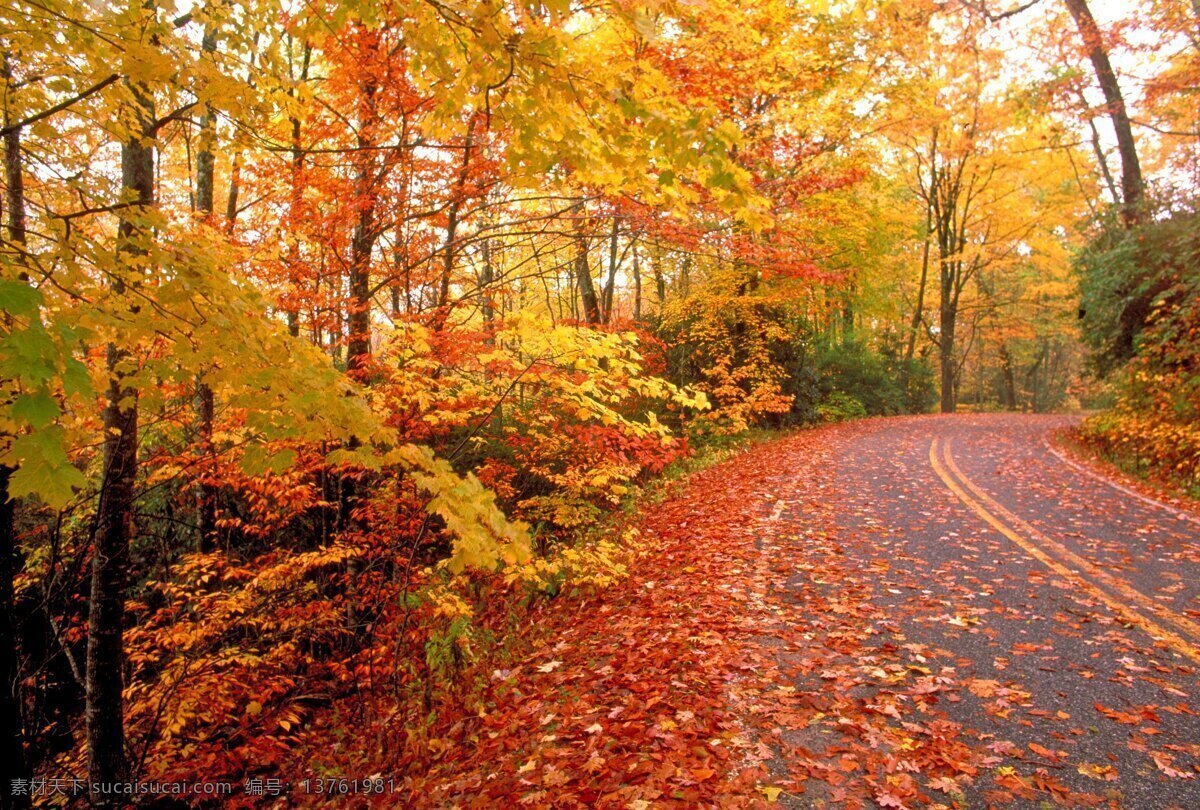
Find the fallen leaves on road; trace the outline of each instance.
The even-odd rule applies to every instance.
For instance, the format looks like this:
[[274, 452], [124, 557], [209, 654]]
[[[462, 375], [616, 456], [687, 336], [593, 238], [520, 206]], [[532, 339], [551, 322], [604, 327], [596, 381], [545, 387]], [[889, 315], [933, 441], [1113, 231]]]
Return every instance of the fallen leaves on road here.
[[[488, 685], [485, 710], [459, 724], [426, 774], [407, 780], [408, 797], [417, 806], [493, 807], [500, 803], [539, 807], [740, 807], [777, 804], [899, 808], [1003, 805], [1044, 801], [1072, 807], [1120, 807], [1126, 761], [1136, 763], [1137, 777], [1181, 785], [1193, 779], [1200, 752], [1177, 734], [1162, 735], [1164, 715], [1194, 723], [1188, 700], [1196, 670], [1143, 645], [1137, 630], [1118, 623], [1097, 603], [1040, 567], [1002, 538], [966, 521], [930, 474], [912, 475], [929, 443], [914, 443], [918, 459], [863, 455], [873, 432], [929, 424], [918, 419], [836, 426], [779, 440], [701, 473], [640, 519], [653, 551], [634, 565], [628, 578], [589, 600], [559, 603], [544, 618], [546, 644]], [[1097, 750], [1092, 740], [1122, 740], [1126, 750]], [[844, 458], [858, 453], [855, 469], [845, 473]], [[1071, 691], [1045, 693], [1046, 683]]]

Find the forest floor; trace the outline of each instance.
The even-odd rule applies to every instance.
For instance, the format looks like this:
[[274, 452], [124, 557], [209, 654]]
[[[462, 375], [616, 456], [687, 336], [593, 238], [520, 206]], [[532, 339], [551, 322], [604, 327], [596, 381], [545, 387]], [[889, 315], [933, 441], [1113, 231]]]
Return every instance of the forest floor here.
[[542, 644], [514, 669], [492, 672], [487, 711], [463, 724], [427, 773], [405, 785], [412, 804], [423, 806], [629, 807], [706, 806], [884, 807], [1081, 806], [1147, 808], [1200, 807], [1200, 559], [1200, 515], [1111, 485], [1052, 447], [1053, 434], [1071, 423], [1069, 416], [959, 415], [864, 420], [797, 433], [762, 445], [693, 475], [660, 503], [646, 506], [639, 524], [652, 545], [624, 581], [585, 601], [568, 601], [551, 613]]

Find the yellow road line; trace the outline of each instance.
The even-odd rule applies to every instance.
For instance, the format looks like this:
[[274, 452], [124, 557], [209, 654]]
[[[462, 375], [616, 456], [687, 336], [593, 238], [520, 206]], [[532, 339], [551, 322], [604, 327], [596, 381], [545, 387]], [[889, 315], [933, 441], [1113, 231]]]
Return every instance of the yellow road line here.
[[933, 469], [954, 495], [987, 523], [1030, 555], [1060, 576], [1103, 602], [1126, 623], [1140, 626], [1152, 636], [1200, 664], [1200, 649], [1184, 638], [1165, 628], [1114, 597], [1078, 573], [1070, 569], [1004, 523], [985, 508], [956, 482], [939, 461], [937, 452], [939, 441], [936, 437], [931, 444], [929, 456]]
[[986, 505], [1012, 526], [1021, 531], [1062, 562], [1075, 566], [1127, 600], [1154, 614], [1160, 619], [1171, 623], [1195, 640], [1200, 641], [1200, 626], [1177, 612], [1137, 590], [1125, 581], [1108, 573], [1090, 561], [1076, 554], [1067, 547], [1048, 537], [1006, 508], [972, 482], [955, 463], [952, 451], [952, 439], [947, 439], [943, 447], [943, 454], [947, 468]]

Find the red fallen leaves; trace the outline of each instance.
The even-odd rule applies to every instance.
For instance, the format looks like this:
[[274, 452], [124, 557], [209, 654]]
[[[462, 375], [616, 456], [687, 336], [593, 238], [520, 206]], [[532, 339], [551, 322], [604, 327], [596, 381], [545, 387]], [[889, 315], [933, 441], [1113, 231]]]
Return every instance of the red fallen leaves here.
[[[498, 664], [477, 700], [454, 721], [430, 725], [428, 757], [383, 765], [402, 778], [403, 793], [383, 799], [380, 806], [451, 807], [748, 807], [784, 799], [842, 807], [917, 807], [1044, 801], [1079, 807], [1111, 805], [1121, 787], [1115, 766], [1071, 762], [1075, 739], [1089, 734], [1079, 706], [1066, 713], [1053, 702], [1039, 706], [1014, 678], [1022, 657], [1037, 658], [1029, 668], [1086, 671], [1057, 658], [1052, 637], [1030, 635], [989, 668], [960, 653], [904, 635], [913, 620], [927, 620], [935, 633], [975, 634], [977, 625], [949, 626], [937, 617], [975, 615], [982, 601], [955, 604], [956, 590], [920, 591], [920, 580], [905, 579], [903, 557], [885, 567], [877, 547], [834, 526], [847, 505], [827, 483], [835, 452], [860, 439], [865, 427], [840, 425], [778, 441], [698, 475], [639, 521], [644, 535], [653, 539], [650, 554], [633, 564], [628, 579], [585, 599], [560, 597], [537, 608], [537, 637], [530, 653]], [[1152, 754], [1145, 730], [1163, 713], [1191, 713], [1183, 703], [1095, 709], [1130, 728], [1130, 746], [1163, 781], [1189, 779], [1188, 763], [1200, 753], [1160, 736]], [[964, 540], [964, 548], [991, 565], [995, 553], [978, 540]], [[899, 599], [887, 610], [874, 601], [881, 590]], [[975, 580], [966, 585], [971, 594], [990, 588]], [[952, 722], [948, 715], [976, 722], [978, 729]], [[1104, 659], [1088, 665], [1108, 677]], [[969, 569], [990, 578], [996, 568]]]
[[1125, 712], [1109, 708], [1095, 702], [1094, 708], [1103, 715], [1119, 723], [1130, 725], [1138, 725], [1144, 722], [1160, 722], [1160, 717], [1155, 713], [1156, 706], [1144, 706], [1133, 712]]
[[1174, 756], [1156, 751], [1150, 751], [1149, 754], [1160, 772], [1169, 777], [1183, 779], [1194, 779], [1197, 775], [1193, 772], [1187, 772], [1178, 770], [1174, 766]]
[[415, 806], [491, 807], [515, 803], [538, 807], [705, 805], [745, 807], [763, 773], [730, 696], [759, 678], [764, 663], [748, 640], [763, 621], [747, 583], [754, 579], [758, 558], [754, 534], [764, 482], [787, 467], [782, 453], [757, 452], [696, 475], [678, 495], [654, 507], [641, 529], [658, 540], [652, 555], [633, 566], [629, 578], [591, 599], [574, 603], [562, 598], [542, 619], [545, 645], [491, 686], [482, 716], [464, 718], [461, 732], [444, 746], [426, 774], [410, 779], [403, 798]]
[[1028, 744], [1029, 749], [1035, 754], [1054, 763], [1059, 762], [1067, 756], [1067, 752], [1057, 752], [1040, 745], [1034, 742]]

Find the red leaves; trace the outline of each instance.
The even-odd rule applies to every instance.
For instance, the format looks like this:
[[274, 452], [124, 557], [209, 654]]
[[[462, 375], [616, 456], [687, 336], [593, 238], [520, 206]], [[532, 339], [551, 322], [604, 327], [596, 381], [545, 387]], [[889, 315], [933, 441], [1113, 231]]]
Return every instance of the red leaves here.
[[1132, 712], [1125, 712], [1112, 709], [1097, 703], [1093, 707], [1103, 715], [1116, 722], [1128, 725], [1138, 725], [1144, 722], [1159, 722], [1159, 718], [1155, 711], [1157, 707], [1149, 706], [1143, 706]]

